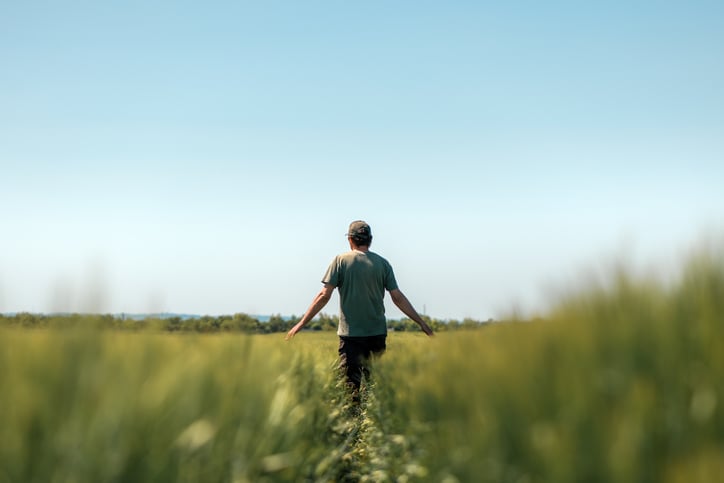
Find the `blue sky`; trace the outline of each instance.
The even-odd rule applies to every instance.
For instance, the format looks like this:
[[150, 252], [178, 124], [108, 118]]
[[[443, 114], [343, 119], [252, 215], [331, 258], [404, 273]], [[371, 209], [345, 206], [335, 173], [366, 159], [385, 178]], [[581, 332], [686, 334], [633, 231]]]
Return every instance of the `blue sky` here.
[[[331, 258], [348, 247], [343, 235], [349, 222], [361, 218], [370, 222], [375, 238], [372, 248], [392, 262], [402, 289], [418, 309], [438, 318], [497, 317], [516, 307], [532, 312], [544, 309], [557, 289], [571, 285], [579, 274], [621, 256], [658, 266], [670, 264], [705, 234], [721, 233], [724, 196], [724, 5], [720, 2], [417, 2], [269, 2], [3, 2], [0, 6], [0, 143], [2, 235], [0, 241], [0, 312], [72, 310], [114, 312], [166, 311], [215, 314], [238, 312], [300, 314], [306, 309]], [[324, 311], [336, 313], [336, 299]]]

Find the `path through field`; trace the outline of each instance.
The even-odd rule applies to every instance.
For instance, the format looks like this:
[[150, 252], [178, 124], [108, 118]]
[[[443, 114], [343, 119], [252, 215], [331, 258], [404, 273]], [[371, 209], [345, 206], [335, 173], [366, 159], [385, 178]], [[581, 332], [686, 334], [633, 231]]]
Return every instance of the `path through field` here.
[[329, 430], [325, 437], [325, 444], [330, 448], [329, 455], [320, 464], [317, 469], [317, 475], [323, 481], [348, 482], [363, 482], [406, 481], [426, 476], [426, 471], [418, 462], [419, 455], [412, 451], [409, 437], [402, 433], [396, 423], [400, 421], [384, 396], [389, 392], [374, 384], [369, 384], [363, 389], [361, 403], [352, 403], [339, 387], [328, 387], [326, 392], [334, 396], [330, 400]]

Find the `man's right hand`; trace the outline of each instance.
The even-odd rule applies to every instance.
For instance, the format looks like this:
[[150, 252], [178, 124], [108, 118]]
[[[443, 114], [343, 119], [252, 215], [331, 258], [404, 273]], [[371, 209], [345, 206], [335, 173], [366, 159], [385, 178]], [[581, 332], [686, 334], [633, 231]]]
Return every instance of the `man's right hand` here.
[[298, 323], [289, 330], [284, 340], [288, 340], [294, 337], [299, 330], [301, 330], [302, 326], [301, 322], [299, 323]]

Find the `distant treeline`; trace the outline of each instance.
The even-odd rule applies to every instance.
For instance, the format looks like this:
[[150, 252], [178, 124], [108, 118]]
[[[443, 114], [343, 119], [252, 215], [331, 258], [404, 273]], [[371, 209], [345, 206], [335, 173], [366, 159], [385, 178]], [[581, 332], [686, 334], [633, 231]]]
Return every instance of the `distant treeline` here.
[[[286, 332], [299, 321], [299, 316], [283, 317], [279, 315], [272, 315], [268, 320], [263, 322], [247, 314], [239, 313], [233, 315], [205, 316], [194, 318], [168, 317], [157, 317], [151, 316], [141, 319], [134, 319], [116, 315], [104, 314], [95, 315], [87, 314], [73, 314], [53, 315], [37, 314], [24, 312], [11, 315], [0, 315], [0, 327], [50, 328], [91, 327], [136, 331], [141, 330], [149, 330], [175, 332], [191, 332], [210, 333], [217, 332], [270, 333]], [[492, 319], [481, 321], [465, 317], [462, 321], [454, 320], [440, 320], [422, 316], [435, 332], [462, 329], [475, 329], [492, 322]], [[338, 316], [321, 314], [306, 325], [305, 330], [318, 331], [337, 331]], [[419, 326], [412, 320], [404, 318], [399, 320], [388, 320], [389, 331], [420, 331]]]

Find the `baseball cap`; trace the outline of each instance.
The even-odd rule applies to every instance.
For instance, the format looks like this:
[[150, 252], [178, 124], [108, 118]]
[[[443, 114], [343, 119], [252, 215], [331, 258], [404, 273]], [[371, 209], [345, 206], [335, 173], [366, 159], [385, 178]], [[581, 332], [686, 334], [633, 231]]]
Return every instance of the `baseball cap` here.
[[350, 225], [346, 236], [351, 237], [366, 238], [370, 238], [372, 235], [370, 226], [365, 222], [361, 220], [356, 220], [358, 221], [353, 221]]

